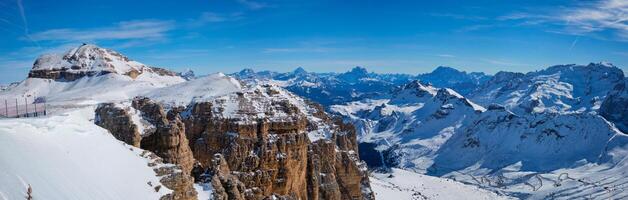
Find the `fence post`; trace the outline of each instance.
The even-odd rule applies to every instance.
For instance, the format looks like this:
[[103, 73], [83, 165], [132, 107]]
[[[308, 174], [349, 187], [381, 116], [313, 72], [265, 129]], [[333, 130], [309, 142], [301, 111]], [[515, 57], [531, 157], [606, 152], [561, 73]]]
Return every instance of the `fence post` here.
[[18, 100], [16, 97], [15, 101], [16, 105], [16, 117], [19, 118], [19, 109]]
[[8, 110], [8, 101], [9, 100], [5, 99], [5, 114], [7, 118], [9, 117]]
[[38, 116], [38, 112], [37, 108], [36, 104], [37, 105], [36, 101], [34, 99], [34, 117], [37, 117]]
[[29, 117], [28, 109], [27, 98], [27, 97], [24, 98], [25, 106], [25, 117]]

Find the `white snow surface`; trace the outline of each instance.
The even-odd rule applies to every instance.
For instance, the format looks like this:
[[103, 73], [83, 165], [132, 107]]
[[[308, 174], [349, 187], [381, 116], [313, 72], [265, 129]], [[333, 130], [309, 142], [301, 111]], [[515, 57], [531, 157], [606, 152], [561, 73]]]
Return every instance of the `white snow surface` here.
[[375, 195], [376, 199], [385, 200], [412, 200], [421, 199], [448, 200], [455, 199], [478, 200], [512, 199], [512, 198], [498, 194], [494, 192], [482, 189], [476, 186], [464, 184], [450, 179], [428, 176], [401, 169], [392, 168], [390, 173], [373, 173], [370, 178], [371, 186]]
[[242, 90], [242, 87], [238, 81], [221, 73], [215, 73], [217, 74], [212, 74], [185, 82], [158, 89], [153, 90], [144, 94], [146, 96], [150, 98], [161, 102], [167, 104], [181, 106], [186, 106], [193, 102], [197, 102], [210, 101], [217, 97], [237, 92]]
[[[156, 199], [172, 191], [164, 187], [159, 192], [155, 192], [154, 186], [160, 185], [159, 178], [148, 164], [148, 159], [140, 156], [142, 150], [125, 144], [117, 140], [107, 131], [93, 123], [93, 108], [86, 108], [65, 113], [60, 115], [41, 118], [11, 119], [0, 119], [0, 200], [24, 199], [29, 184], [33, 190], [32, 194], [35, 199], [81, 200], [86, 199]], [[151, 182], [153, 186], [149, 186], [147, 182]]]
[[144, 73], [133, 79], [127, 76], [113, 73], [100, 76], [86, 77], [73, 81], [57, 81], [48, 79], [32, 78], [26, 79], [14, 87], [4, 91], [0, 91], [0, 99], [6, 99], [11, 100], [16, 98], [21, 100], [27, 97], [29, 102], [33, 101], [35, 97], [45, 97], [47, 102], [54, 105], [62, 105], [64, 106], [82, 104], [83, 105], [92, 105], [103, 102], [120, 101], [130, 99], [138, 95], [141, 95], [153, 90], [175, 84], [184, 82], [185, 80], [179, 77], [169, 76], [154, 76], [154, 74]]

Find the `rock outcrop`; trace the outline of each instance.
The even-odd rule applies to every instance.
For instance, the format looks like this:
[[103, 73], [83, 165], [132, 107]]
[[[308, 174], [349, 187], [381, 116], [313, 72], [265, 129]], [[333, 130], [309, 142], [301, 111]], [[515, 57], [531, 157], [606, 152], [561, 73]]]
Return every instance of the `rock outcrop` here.
[[161, 197], [160, 200], [193, 200], [197, 199], [197, 193], [193, 186], [195, 180], [188, 174], [183, 172], [180, 166], [164, 163], [163, 159], [153, 153], [149, 151], [144, 151], [139, 155], [149, 160], [148, 166], [151, 167], [156, 174], [160, 179], [161, 185], [159, 185], [150, 182], [146, 183], [154, 187], [155, 191], [162, 190], [161, 186], [162, 185], [174, 192], [171, 193]]
[[373, 195], [370, 188], [365, 164], [358, 157], [355, 130], [351, 127], [335, 125], [323, 111], [320, 106], [309, 104], [280, 88], [269, 86], [262, 86], [245, 92], [232, 95], [209, 102], [199, 102], [190, 106], [184, 119], [188, 136], [196, 159], [200, 162], [202, 167], [210, 175], [216, 199], [262, 199], [272, 197], [292, 199], [372, 199]]
[[628, 133], [628, 88], [626, 88], [627, 81], [625, 79], [623, 82], [616, 85], [613, 90], [610, 91], [606, 98], [601, 105], [599, 111], [602, 116], [609, 121], [614, 122], [618, 129], [625, 133]]
[[[310, 103], [278, 87], [266, 85], [248, 88], [238, 92], [208, 100], [191, 103], [187, 108], [171, 107], [167, 113], [162, 105], [146, 98], [136, 97], [130, 105], [101, 104], [97, 110], [97, 124], [108, 129], [119, 139], [136, 146], [139, 136], [139, 147], [153, 152], [167, 163], [177, 164], [186, 172], [191, 172], [197, 181], [212, 185], [215, 199], [261, 199], [272, 198], [295, 199], [373, 199], [367, 172], [366, 165], [359, 159], [355, 131], [354, 127], [331, 119], [323, 110], [321, 106]], [[195, 159], [198, 163], [192, 170]]]
[[162, 184], [173, 191], [173, 193], [162, 198], [169, 200], [179, 199], [186, 200], [192, 200], [196, 199], [196, 192], [193, 187], [194, 180], [191, 175], [192, 168], [195, 162], [185, 134], [185, 127], [183, 123], [180, 119], [176, 109], [172, 109], [166, 114], [162, 106], [146, 98], [139, 97], [134, 99], [130, 106], [126, 105], [107, 103], [100, 104], [96, 110], [96, 124], [110, 131], [115, 138], [131, 145], [150, 151], [149, 158], [154, 161], [153, 165], [154, 169], [158, 176], [163, 177], [161, 180]]

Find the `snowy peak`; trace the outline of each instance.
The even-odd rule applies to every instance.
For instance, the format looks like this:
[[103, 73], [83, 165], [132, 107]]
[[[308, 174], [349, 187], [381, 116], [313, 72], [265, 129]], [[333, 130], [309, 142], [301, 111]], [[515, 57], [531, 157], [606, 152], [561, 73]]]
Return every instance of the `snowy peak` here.
[[64, 68], [76, 71], [106, 71], [121, 74], [125, 74], [132, 70], [141, 71], [145, 65], [133, 61], [119, 53], [108, 49], [101, 48], [97, 46], [89, 44], [85, 44], [72, 49], [60, 57], [57, 55], [45, 55], [37, 59], [32, 69], [33, 70], [51, 70], [58, 69], [60, 70]]
[[368, 77], [369, 73], [366, 69], [362, 67], [356, 66], [350, 71], [343, 73], [339, 75], [339, 78], [345, 81], [352, 83], [358, 82], [360, 79]]
[[437, 87], [452, 88], [464, 95], [471, 93], [477, 87], [485, 82], [491, 77], [483, 73], [473, 72], [474, 73], [469, 73], [450, 67], [439, 66], [434, 70], [430, 73], [421, 74], [417, 76], [418, 79], [424, 82], [433, 84]]
[[154, 73], [161, 76], [176, 76], [176, 73], [160, 68], [149, 67], [141, 63], [131, 60], [127, 57], [115, 51], [99, 47], [95, 45], [88, 44], [84, 44], [80, 46], [72, 49], [62, 55], [54, 54], [42, 55], [36, 60], [29, 74], [29, 78], [44, 78], [48, 79], [72, 81], [87, 76], [95, 76], [113, 73], [128, 76], [135, 79], [136, 77], [145, 72]]
[[425, 101], [430, 98], [436, 96], [438, 89], [430, 85], [425, 85], [421, 83], [417, 79], [407, 84], [399, 87], [394, 90], [392, 96], [390, 103], [393, 104], [416, 103]]
[[195, 72], [191, 69], [187, 69], [181, 72], [177, 73], [177, 75], [185, 79], [186, 80], [192, 80], [197, 78]]
[[307, 74], [308, 72], [304, 69], [301, 67], [299, 67], [295, 69], [292, 73], [295, 74]]
[[545, 112], [583, 112], [594, 111], [598, 109], [608, 93], [613, 87], [621, 82], [624, 78], [623, 71], [609, 63], [593, 63], [586, 65], [577, 65], [573, 64], [565, 65], [556, 65], [543, 70], [527, 73], [499, 72], [490, 80], [481, 86], [469, 95], [474, 101], [484, 105], [495, 103], [502, 104], [516, 113]]

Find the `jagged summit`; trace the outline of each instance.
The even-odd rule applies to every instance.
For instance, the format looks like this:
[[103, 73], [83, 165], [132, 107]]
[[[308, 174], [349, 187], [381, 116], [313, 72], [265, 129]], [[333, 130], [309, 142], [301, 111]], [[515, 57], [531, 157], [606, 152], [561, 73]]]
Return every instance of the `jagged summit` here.
[[296, 68], [293, 72], [293, 74], [305, 74], [309, 73], [304, 69], [305, 68], [300, 67]]
[[366, 68], [358, 66], [355, 67], [351, 69], [352, 70], [347, 73], [349, 73], [357, 75], [367, 75], [369, 73]]
[[453, 88], [457, 91], [464, 95], [468, 94], [474, 90], [478, 86], [484, 83], [491, 77], [483, 73], [477, 72], [469, 73], [455, 69], [455, 68], [443, 66], [439, 66], [430, 73], [420, 74], [416, 77], [420, 80], [427, 83], [430, 83], [439, 87]]
[[452, 67], [444, 66], [438, 66], [438, 67], [434, 69], [431, 73], [439, 74], [446, 73], [464, 73], [464, 71], [461, 71], [456, 69]]
[[40, 78], [71, 81], [87, 76], [95, 76], [113, 73], [124, 75], [134, 78], [145, 72], [153, 72], [159, 75], [176, 76], [176, 73], [163, 69], [154, 67], [150, 67], [144, 64], [134, 61], [123, 55], [113, 50], [107, 49], [91, 44], [85, 44], [72, 49], [61, 55], [57, 54], [48, 54], [40, 56], [35, 62], [29, 74], [29, 78]]

